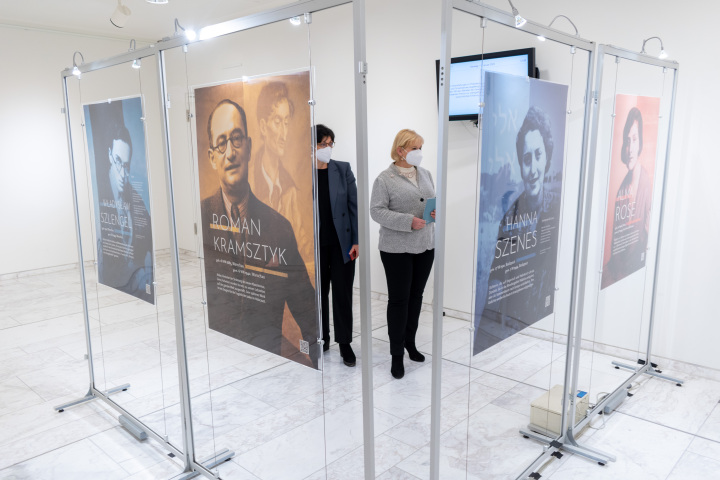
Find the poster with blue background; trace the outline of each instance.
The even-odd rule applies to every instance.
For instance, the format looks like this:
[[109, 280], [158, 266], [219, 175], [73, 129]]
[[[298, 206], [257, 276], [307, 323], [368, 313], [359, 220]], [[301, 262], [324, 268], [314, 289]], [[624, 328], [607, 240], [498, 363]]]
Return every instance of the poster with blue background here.
[[482, 121], [482, 137], [476, 278], [473, 317], [475, 328], [473, 354], [477, 354], [553, 313], [557, 256], [560, 221], [568, 86], [523, 77], [491, 72], [485, 72], [485, 106]]
[[141, 96], [84, 105], [84, 111], [93, 194], [98, 270], [98, 282], [126, 293], [152, 304], [155, 304], [153, 248], [149, 187], [146, 156], [146, 149]]

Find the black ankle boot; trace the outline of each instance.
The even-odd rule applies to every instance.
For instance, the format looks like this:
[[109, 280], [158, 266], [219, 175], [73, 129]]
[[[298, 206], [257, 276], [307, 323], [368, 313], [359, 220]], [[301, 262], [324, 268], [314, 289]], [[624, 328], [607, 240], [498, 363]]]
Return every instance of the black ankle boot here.
[[356, 364], [356, 357], [350, 345], [351, 344], [339, 344], [340, 353], [344, 364], [349, 367], [354, 367]]
[[403, 355], [392, 355], [391, 373], [394, 378], [399, 379], [403, 378], [404, 374]]
[[424, 362], [425, 360], [425, 356], [418, 351], [415, 345], [410, 345], [406, 344], [405, 347], [409, 355], [409, 357], [412, 361], [419, 362]]

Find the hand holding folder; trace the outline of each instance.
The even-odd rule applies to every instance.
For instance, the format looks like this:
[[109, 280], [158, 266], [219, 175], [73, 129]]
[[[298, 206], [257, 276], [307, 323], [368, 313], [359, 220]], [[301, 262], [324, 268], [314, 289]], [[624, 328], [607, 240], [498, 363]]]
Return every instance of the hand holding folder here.
[[426, 224], [435, 222], [435, 218], [432, 218], [431, 214], [436, 208], [436, 198], [427, 199], [425, 208], [423, 216], [423, 220], [425, 220]]

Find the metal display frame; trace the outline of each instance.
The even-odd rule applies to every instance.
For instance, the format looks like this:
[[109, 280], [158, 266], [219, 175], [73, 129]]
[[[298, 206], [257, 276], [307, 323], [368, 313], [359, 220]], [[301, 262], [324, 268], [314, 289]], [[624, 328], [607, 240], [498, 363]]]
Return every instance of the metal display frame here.
[[[587, 75], [582, 146], [583, 158], [580, 166], [578, 199], [570, 303], [570, 313], [566, 351], [566, 362], [563, 388], [565, 392], [562, 403], [563, 412], [567, 412], [570, 405], [573, 390], [568, 390], [575, 369], [574, 356], [573, 333], [581, 322], [582, 293], [586, 264], [582, 248], [587, 246], [587, 230], [583, 227], [589, 221], [593, 171], [589, 148], [595, 136], [592, 131], [592, 91], [597, 45], [576, 35], [571, 35], [528, 20], [521, 30], [570, 47], [588, 52]], [[438, 187], [437, 192], [439, 214], [437, 219], [436, 236], [436, 254], [434, 288], [433, 359], [442, 359], [443, 297], [445, 242], [445, 227], [449, 109], [449, 79], [451, 58], [452, 14], [454, 9], [515, 29], [516, 21], [514, 14], [471, 0], [443, 0], [442, 5], [441, 51], [439, 81], [438, 143], [437, 162]], [[519, 475], [518, 479], [538, 474], [534, 470], [552, 457], [562, 456], [561, 450], [593, 458], [598, 457], [606, 461], [615, 459], [611, 456], [580, 446], [575, 440], [567, 426], [567, 415], [562, 415], [561, 436], [553, 438], [522, 430], [521, 434], [545, 444], [544, 452]], [[441, 386], [441, 362], [435, 360], [433, 364], [432, 380], [430, 478], [438, 479], [440, 474]]]
[[[683, 380], [664, 375], [652, 361], [652, 338], [657, 299], [657, 281], [660, 265], [663, 225], [665, 209], [673, 125], [679, 73], [679, 64], [675, 61], [665, 60], [613, 46], [600, 44], [597, 49], [597, 58], [595, 86], [592, 96], [594, 105], [592, 138], [588, 160], [594, 171], [596, 163], [600, 115], [599, 100], [601, 96], [604, 60], [606, 55], [615, 57], [616, 61], [627, 60], [674, 71], [666, 145], [662, 189], [660, 199], [660, 209], [651, 301], [646, 357], [637, 361], [640, 366], [629, 365], [613, 361], [615, 367], [633, 371], [632, 375], [594, 406], [581, 421], [576, 424], [571, 418], [575, 408], [576, 395], [570, 395], [570, 407], [564, 411], [563, 426], [567, 427], [566, 436], [572, 440], [595, 417], [603, 412], [607, 406], [611, 411], [627, 397], [627, 390], [640, 376], [647, 375], [657, 377], [674, 382], [679, 387], [683, 385]], [[573, 373], [571, 393], [577, 391], [582, 337], [582, 311], [578, 311], [579, 318], [574, 335], [575, 342], [573, 363], [576, 367]], [[583, 274], [581, 280], [580, 300], [584, 302], [585, 280], [587, 272], [587, 255], [583, 255], [582, 262]], [[592, 198], [594, 184], [591, 180], [588, 186], [588, 199]], [[588, 252], [589, 236], [587, 234], [583, 244], [583, 252]], [[588, 233], [591, 227], [589, 211], [584, 228]], [[599, 458], [595, 458], [602, 466], [604, 462]]]
[[[305, 0], [290, 5], [202, 28], [196, 40], [190, 40], [183, 35], [166, 38], [150, 46], [77, 66], [81, 74], [100, 70], [155, 55], [158, 69], [158, 87], [162, 124], [162, 140], [167, 188], [168, 215], [170, 226], [170, 252], [177, 349], [180, 402], [182, 421], [182, 446], [174, 445], [167, 437], [155, 431], [110, 398], [111, 394], [131, 388], [129, 383], [104, 391], [97, 388], [95, 380], [82, 240], [78, 193], [68, 90], [68, 79], [74, 76], [71, 68], [61, 71], [61, 77], [73, 203], [88, 363], [89, 389], [84, 397], [55, 407], [56, 411], [63, 412], [66, 408], [96, 399], [101, 400], [120, 414], [119, 422], [139, 438], [146, 436], [154, 439], [183, 461], [184, 471], [174, 479], [184, 480], [202, 475], [208, 478], [218, 478], [210, 469], [232, 457], [234, 452], [224, 450], [203, 461], [195, 458], [187, 352], [179, 264], [179, 251], [176, 224], [176, 213], [170, 140], [169, 102], [165, 66], [165, 51], [308, 14], [351, 3], [353, 7], [354, 76], [358, 201], [360, 205], [369, 205], [367, 109], [367, 74], [364, 0]], [[360, 314], [362, 351], [363, 423], [365, 475], [367, 479], [374, 478], [374, 438], [372, 356], [372, 329], [370, 255], [362, 255], [360, 259]], [[359, 209], [359, 241], [364, 245], [370, 244], [369, 209]]]

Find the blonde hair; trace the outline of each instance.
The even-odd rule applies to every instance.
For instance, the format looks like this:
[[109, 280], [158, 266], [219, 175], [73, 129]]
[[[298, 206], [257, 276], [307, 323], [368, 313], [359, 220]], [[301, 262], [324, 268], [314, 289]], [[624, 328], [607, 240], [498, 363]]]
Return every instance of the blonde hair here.
[[397, 152], [398, 147], [405, 148], [410, 144], [415, 142], [418, 140], [424, 144], [424, 139], [418, 134], [413, 130], [409, 129], [404, 129], [398, 132], [394, 140], [391, 152], [391, 158], [395, 161], [400, 161], [401, 158]]

